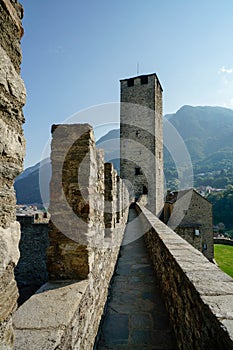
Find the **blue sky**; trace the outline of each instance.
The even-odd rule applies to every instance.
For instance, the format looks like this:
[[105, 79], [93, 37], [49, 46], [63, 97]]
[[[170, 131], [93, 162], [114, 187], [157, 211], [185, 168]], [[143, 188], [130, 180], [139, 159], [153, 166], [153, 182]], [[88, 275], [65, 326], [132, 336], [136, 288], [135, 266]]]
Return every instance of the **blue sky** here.
[[[59, 0], [21, 0], [25, 11], [23, 23], [25, 32], [22, 42], [23, 57], [22, 74], [27, 90], [27, 103], [24, 109], [26, 123], [24, 127], [27, 144], [25, 168], [39, 161], [44, 147], [50, 136], [50, 131], [52, 123], [60, 123], [77, 112], [95, 105], [119, 101], [120, 95], [119, 79], [137, 75], [137, 62], [140, 74], [156, 72], [164, 88], [164, 113], [175, 113], [183, 104], [198, 105], [217, 105], [233, 108], [233, 0], [227, 0], [100, 0], [70, 0], [66, 2]], [[94, 125], [115, 121], [106, 117], [99, 120], [94, 119]], [[88, 118], [79, 122], [89, 122]]]

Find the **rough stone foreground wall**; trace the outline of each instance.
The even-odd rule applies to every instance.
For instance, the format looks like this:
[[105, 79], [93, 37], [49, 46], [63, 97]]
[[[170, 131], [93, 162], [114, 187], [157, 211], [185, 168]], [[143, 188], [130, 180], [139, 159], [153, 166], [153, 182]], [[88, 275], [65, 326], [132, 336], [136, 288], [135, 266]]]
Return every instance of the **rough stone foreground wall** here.
[[137, 205], [136, 207], [144, 226], [149, 230], [145, 236], [146, 243], [151, 256], [155, 271], [160, 281], [160, 286], [164, 296], [166, 304], [177, 338], [179, 349], [192, 350], [196, 349], [211, 350], [228, 350], [233, 349], [233, 279], [224, 273], [194, 248], [163, 223], [144, 207]]
[[[108, 220], [107, 231], [111, 229], [111, 235], [105, 234], [104, 208], [109, 204], [108, 208], [117, 208], [117, 198], [128, 197], [119, 179], [118, 194], [116, 196], [116, 173], [110, 165], [109, 171], [104, 171], [103, 152], [96, 149], [94, 141], [93, 130], [88, 124], [82, 125], [64, 125], [53, 127], [52, 158], [51, 200], [50, 209], [51, 217], [50, 234], [50, 246], [48, 250], [48, 265], [50, 281], [18, 309], [14, 316], [14, 324], [16, 336], [16, 350], [23, 350], [27, 349], [34, 350], [70, 349], [85, 350], [93, 348], [99, 325], [107, 297], [109, 284], [114, 270], [128, 214], [128, 201], [125, 206], [121, 205], [123, 209], [119, 218], [119, 223], [114, 219], [110, 228]], [[116, 218], [116, 213], [112, 213], [112, 217]]]
[[11, 349], [14, 338], [11, 323], [11, 314], [15, 310], [18, 294], [16, 283], [14, 279], [14, 269], [19, 257], [18, 244], [20, 236], [20, 227], [16, 219], [15, 209], [16, 205], [15, 193], [13, 187], [13, 182], [16, 176], [22, 171], [25, 148], [25, 143], [22, 128], [22, 124], [24, 120], [22, 108], [25, 103], [26, 94], [24, 84], [20, 76], [21, 53], [20, 42], [23, 32], [21, 24], [22, 14], [22, 7], [16, 1], [4, 0], [0, 0], [0, 349]]

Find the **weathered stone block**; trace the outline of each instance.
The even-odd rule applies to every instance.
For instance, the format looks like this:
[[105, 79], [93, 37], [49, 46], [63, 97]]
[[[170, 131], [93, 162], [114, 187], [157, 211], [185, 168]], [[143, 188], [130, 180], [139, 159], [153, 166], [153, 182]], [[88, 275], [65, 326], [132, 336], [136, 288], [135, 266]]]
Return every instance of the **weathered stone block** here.
[[22, 107], [25, 104], [26, 100], [26, 92], [24, 84], [22, 79], [16, 70], [5, 50], [0, 46], [0, 85], [4, 86], [5, 91], [8, 95], [13, 96]]
[[[20, 12], [20, 5], [16, 2], [13, 7], [12, 1], [6, 0], [1, 0], [0, 3], [0, 43], [1, 45], [7, 53], [17, 72], [20, 73], [20, 66], [22, 57], [21, 53], [20, 40], [23, 34], [23, 30], [22, 26], [21, 21], [23, 15], [22, 10]], [[15, 9], [18, 8], [18, 11]]]
[[101, 169], [101, 160], [104, 157], [97, 153], [95, 146], [93, 130], [88, 124], [78, 125], [67, 125], [53, 126], [53, 132], [52, 153], [51, 157], [52, 161], [51, 199], [49, 212], [51, 213], [50, 238], [50, 246], [48, 250], [48, 268], [50, 279], [80, 279], [87, 278], [90, 271], [89, 256], [92, 253], [88, 246], [93, 248], [97, 242], [103, 240], [103, 208], [104, 194], [102, 187], [100, 184], [103, 173], [103, 164]]

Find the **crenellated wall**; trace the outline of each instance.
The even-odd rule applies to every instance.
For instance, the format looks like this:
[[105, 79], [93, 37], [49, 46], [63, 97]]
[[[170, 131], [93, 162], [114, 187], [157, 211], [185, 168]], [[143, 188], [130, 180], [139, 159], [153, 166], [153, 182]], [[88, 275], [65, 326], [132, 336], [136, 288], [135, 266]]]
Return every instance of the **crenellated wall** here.
[[197, 250], [178, 235], [162, 222], [142, 205], [136, 203], [136, 208], [144, 227], [146, 243], [149, 251], [156, 274], [160, 282], [160, 287], [163, 294], [170, 317], [177, 339], [179, 349], [190, 350], [190, 349], [211, 350], [228, 350], [233, 349], [233, 279], [224, 273], [215, 265], [207, 260], [202, 253]]
[[[16, 349], [20, 350], [85, 349], [92, 349], [94, 344], [107, 296], [111, 278], [114, 271], [128, 215], [128, 195], [123, 183], [117, 176], [112, 164], [104, 164], [104, 158], [103, 151], [96, 149], [92, 127], [87, 124], [77, 125], [57, 125], [52, 127], [52, 177], [50, 187], [51, 192], [50, 211], [51, 217], [49, 233], [50, 244], [47, 253], [47, 264], [49, 275], [49, 282], [40, 288], [40, 290], [21, 306], [14, 315], [14, 324], [16, 335]], [[118, 198], [124, 198], [120, 206], [121, 210], [117, 220]]]
[[17, 1], [9, 0], [0, 0], [0, 136], [0, 239], [0, 348], [5, 350], [12, 349], [14, 339], [11, 316], [16, 307], [18, 292], [14, 276], [14, 268], [19, 258], [18, 244], [20, 237], [20, 226], [16, 219], [16, 202], [13, 184], [15, 178], [22, 171], [25, 149], [25, 142], [22, 127], [24, 120], [22, 109], [25, 103], [26, 95], [24, 84], [20, 76], [21, 53], [20, 42], [23, 32], [21, 22], [23, 15], [23, 11], [21, 6]]

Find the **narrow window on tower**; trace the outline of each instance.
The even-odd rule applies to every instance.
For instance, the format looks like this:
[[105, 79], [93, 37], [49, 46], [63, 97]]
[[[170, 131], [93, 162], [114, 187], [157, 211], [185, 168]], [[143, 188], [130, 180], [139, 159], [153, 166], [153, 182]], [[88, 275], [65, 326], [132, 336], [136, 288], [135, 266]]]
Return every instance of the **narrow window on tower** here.
[[148, 83], [148, 76], [142, 76], [141, 79], [141, 85], [149, 84]]
[[142, 171], [140, 167], [136, 167], [135, 170], [135, 175], [137, 176], [138, 175], [142, 175]]
[[134, 86], [134, 79], [132, 78], [130, 79], [128, 79], [127, 84], [128, 87], [130, 87]]

